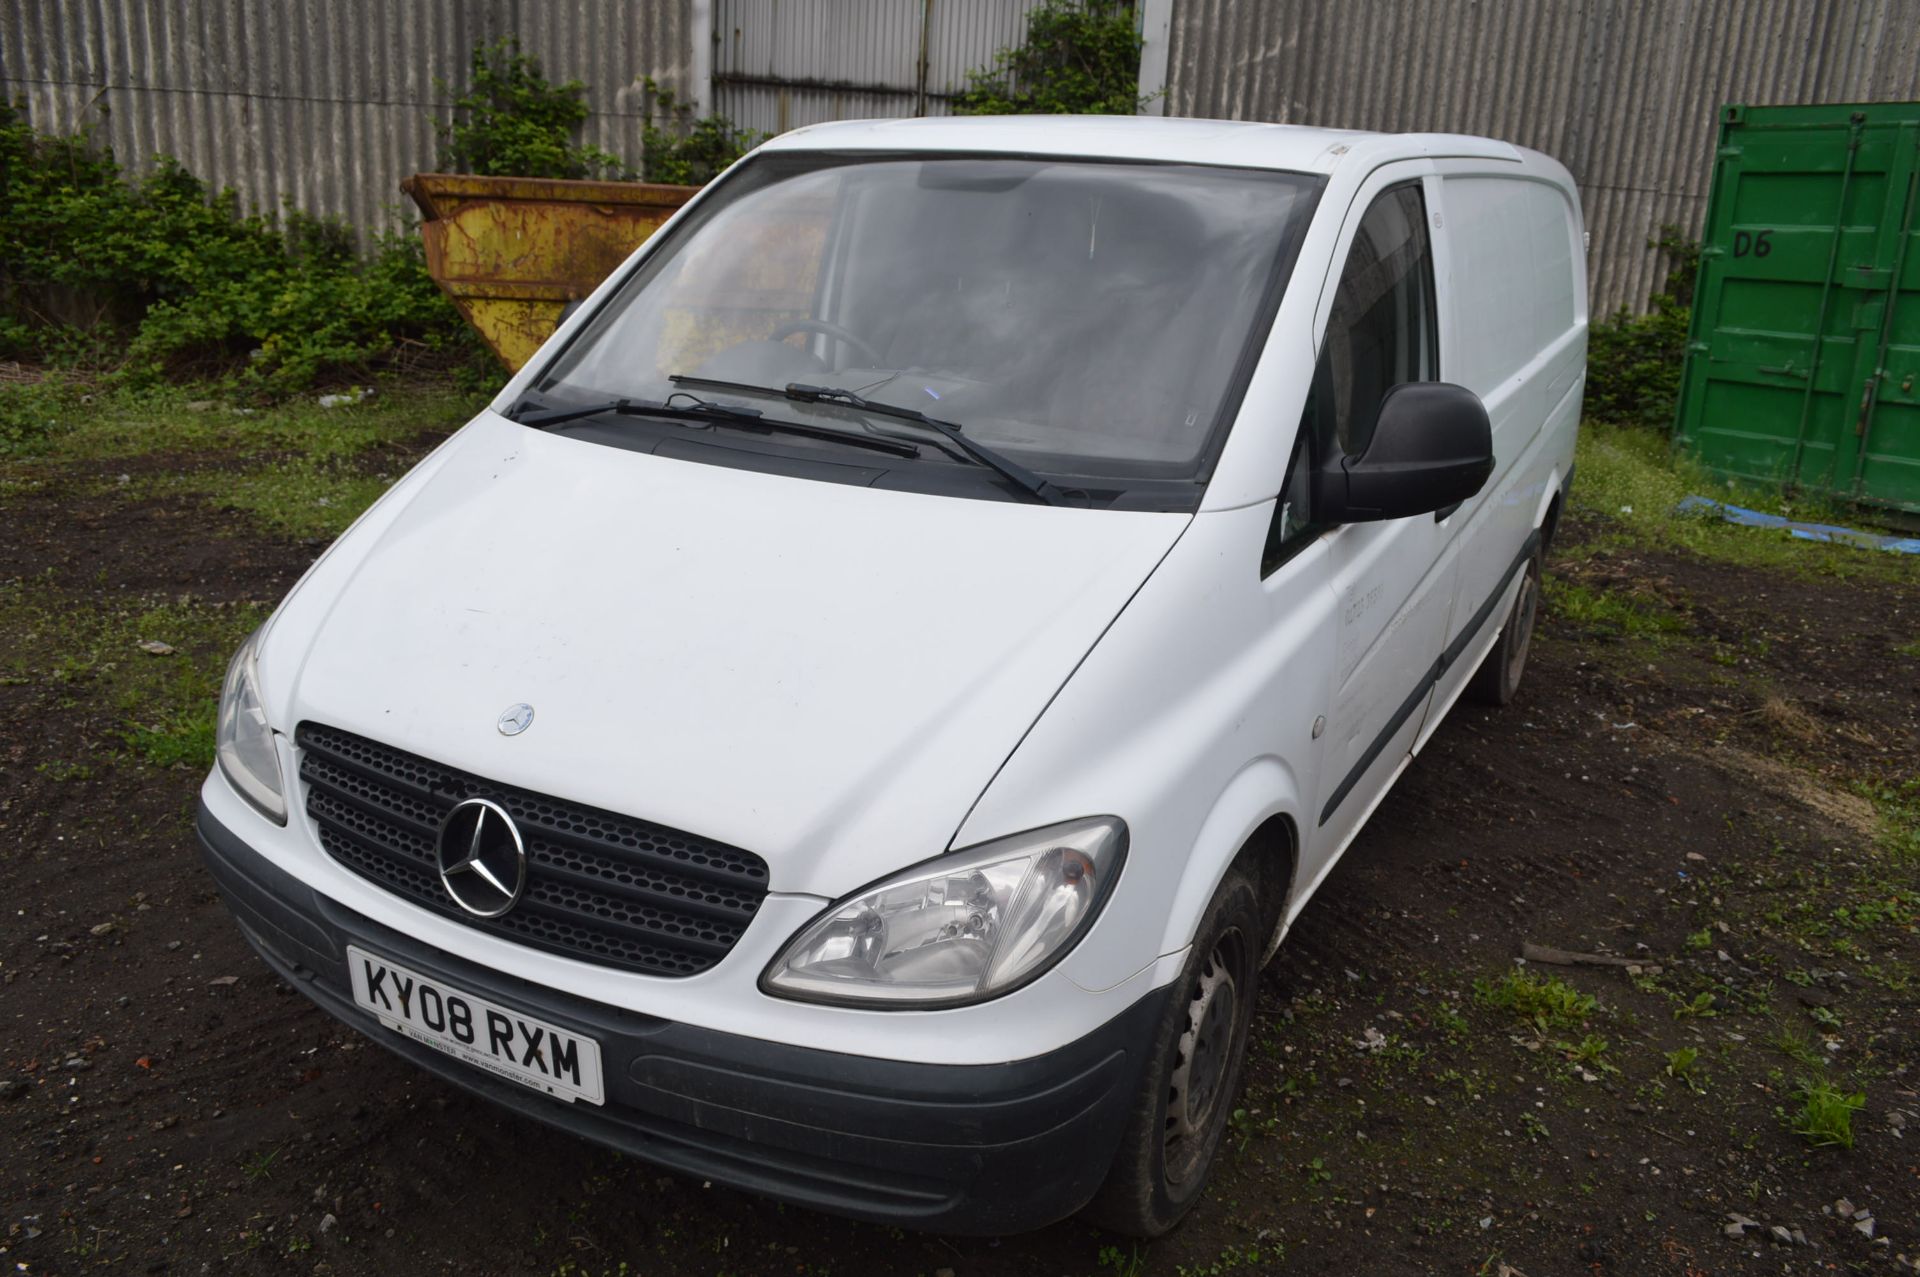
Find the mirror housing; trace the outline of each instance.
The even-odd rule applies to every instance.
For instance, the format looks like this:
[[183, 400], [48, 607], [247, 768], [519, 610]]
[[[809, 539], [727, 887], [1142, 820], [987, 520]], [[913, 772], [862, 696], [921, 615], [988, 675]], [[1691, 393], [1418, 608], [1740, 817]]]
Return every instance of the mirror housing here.
[[1342, 457], [1316, 473], [1313, 496], [1315, 521], [1329, 524], [1388, 520], [1441, 511], [1473, 497], [1485, 484], [1494, 469], [1490, 422], [1484, 406], [1475, 393], [1455, 384], [1439, 382], [1410, 382], [1391, 387], [1383, 398], [1371, 440], [1359, 457]]

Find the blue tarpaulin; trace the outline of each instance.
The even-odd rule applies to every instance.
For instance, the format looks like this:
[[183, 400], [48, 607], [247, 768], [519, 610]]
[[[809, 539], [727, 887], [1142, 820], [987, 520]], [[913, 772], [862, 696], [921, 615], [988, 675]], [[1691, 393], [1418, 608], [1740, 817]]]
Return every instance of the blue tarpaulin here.
[[1807, 540], [1850, 544], [1862, 548], [1920, 555], [1920, 538], [1879, 534], [1839, 526], [1797, 521], [1720, 502], [1701, 496], [1688, 496], [1676, 507], [1679, 512], [1714, 512], [1727, 521], [1742, 525], [1784, 530], [1793, 536]]

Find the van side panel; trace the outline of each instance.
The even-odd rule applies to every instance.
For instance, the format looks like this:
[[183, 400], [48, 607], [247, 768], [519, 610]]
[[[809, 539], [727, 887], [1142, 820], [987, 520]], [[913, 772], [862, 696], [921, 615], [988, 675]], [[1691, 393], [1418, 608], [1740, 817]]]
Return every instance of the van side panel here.
[[[1496, 468], [1485, 489], [1453, 517], [1466, 520], [1459, 533], [1457, 585], [1446, 642], [1465, 644], [1463, 654], [1443, 673], [1422, 742], [1472, 675], [1495, 638], [1519, 579], [1515, 566], [1552, 494], [1546, 490], [1568, 472], [1584, 384], [1586, 328], [1581, 221], [1571, 190], [1539, 172], [1488, 172], [1486, 166], [1455, 164], [1439, 180], [1450, 267], [1441, 285], [1443, 309], [1452, 316], [1451, 345], [1443, 344], [1441, 378], [1470, 388], [1484, 400], [1492, 426]], [[1496, 595], [1491, 617], [1473, 628]]]

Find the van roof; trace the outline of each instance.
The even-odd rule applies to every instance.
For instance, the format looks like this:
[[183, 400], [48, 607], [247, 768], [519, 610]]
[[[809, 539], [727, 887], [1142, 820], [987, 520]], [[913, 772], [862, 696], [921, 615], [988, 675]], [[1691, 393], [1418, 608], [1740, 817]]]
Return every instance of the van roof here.
[[1074, 115], [1070, 116], [990, 116], [860, 120], [802, 126], [767, 141], [765, 150], [908, 151], [995, 152], [1196, 163], [1328, 174], [1344, 164], [1365, 161], [1368, 166], [1396, 158], [1451, 156], [1521, 161], [1524, 153], [1512, 144], [1485, 138], [1450, 134], [1395, 134], [1251, 122], [1133, 116]]

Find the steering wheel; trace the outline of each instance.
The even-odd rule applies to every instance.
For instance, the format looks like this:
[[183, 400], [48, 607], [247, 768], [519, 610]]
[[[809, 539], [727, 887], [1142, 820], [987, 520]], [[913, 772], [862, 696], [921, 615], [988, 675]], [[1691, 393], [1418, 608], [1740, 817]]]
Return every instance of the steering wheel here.
[[802, 332], [815, 332], [841, 342], [866, 359], [871, 366], [878, 367], [883, 363], [881, 354], [864, 339], [842, 326], [827, 321], [809, 318], [803, 318], [786, 323], [772, 333], [769, 339], [776, 342]]

